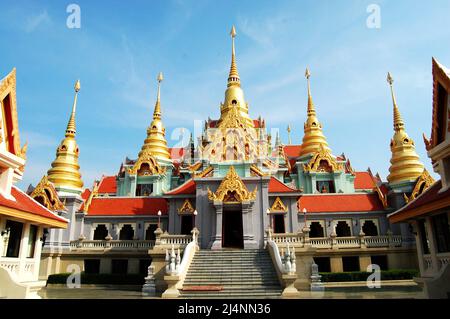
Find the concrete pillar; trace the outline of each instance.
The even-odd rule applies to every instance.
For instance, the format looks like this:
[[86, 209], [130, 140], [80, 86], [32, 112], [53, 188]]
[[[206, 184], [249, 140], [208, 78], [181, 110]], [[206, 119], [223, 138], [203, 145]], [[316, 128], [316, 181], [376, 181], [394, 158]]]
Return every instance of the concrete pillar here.
[[440, 267], [439, 261], [436, 254], [437, 254], [437, 247], [432, 226], [432, 222], [431, 217], [426, 217], [425, 227], [428, 235], [428, 239], [430, 248], [430, 254], [432, 262], [432, 273], [435, 274], [439, 271]]
[[419, 266], [420, 274], [423, 276], [425, 272], [425, 268], [423, 254], [423, 250], [421, 236], [418, 225], [417, 221], [413, 220], [411, 223], [414, 232], [416, 245], [418, 262]]
[[19, 256], [19, 267], [18, 278], [21, 282], [24, 278], [25, 272], [25, 263], [27, 260], [28, 248], [28, 244], [30, 228], [30, 224], [28, 223], [24, 223], [23, 226], [22, 232], [22, 236], [20, 241]]
[[138, 274], [139, 272], [139, 259], [135, 258], [131, 258], [129, 259], [128, 260], [128, 274]]
[[223, 207], [222, 202], [214, 202], [214, 205], [216, 209], [216, 225], [215, 234], [212, 234], [212, 245], [211, 249], [221, 249], [222, 247], [222, 225], [223, 211]]
[[110, 258], [101, 258], [100, 261], [100, 273], [103, 274], [111, 274], [112, 270], [112, 263]]
[[336, 257], [330, 257], [331, 271], [332, 272], [343, 272], [343, 266], [342, 257], [338, 256]]
[[359, 256], [360, 271], [366, 271], [368, 266], [371, 264], [372, 264], [370, 256]]

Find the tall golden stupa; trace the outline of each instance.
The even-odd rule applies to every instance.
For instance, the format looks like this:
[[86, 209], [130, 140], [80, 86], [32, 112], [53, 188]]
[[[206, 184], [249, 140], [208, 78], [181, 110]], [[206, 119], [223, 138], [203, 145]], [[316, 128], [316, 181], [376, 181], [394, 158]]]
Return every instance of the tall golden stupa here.
[[411, 181], [415, 181], [423, 173], [424, 167], [416, 153], [414, 141], [408, 135], [405, 130], [404, 123], [397, 105], [396, 99], [393, 87], [393, 79], [390, 73], [387, 74], [387, 80], [390, 86], [393, 104], [394, 135], [390, 142], [390, 146], [392, 154], [391, 161], [390, 159], [391, 164], [387, 178], [389, 183], [398, 183]]
[[304, 134], [300, 156], [308, 154], [317, 153], [323, 146], [323, 149], [330, 151], [328, 144], [324, 135], [322, 131], [322, 126], [317, 117], [315, 107], [312, 98], [310, 84], [310, 72], [307, 67], [305, 74], [307, 80], [308, 92], [307, 119], [304, 125]]
[[160, 85], [163, 80], [163, 75], [161, 71], [157, 78], [158, 84], [157, 95], [157, 99], [155, 105], [153, 116], [153, 120], [147, 130], [147, 136], [141, 149], [138, 156], [140, 158], [144, 153], [149, 153], [157, 158], [165, 159], [170, 160], [170, 156], [167, 145], [167, 142], [165, 138], [165, 129], [161, 119]]
[[66, 130], [65, 137], [57, 148], [56, 159], [52, 162], [51, 167], [47, 172], [49, 181], [53, 183], [58, 192], [60, 190], [80, 192], [82, 191], [83, 183], [79, 169], [80, 167], [78, 163], [79, 149], [75, 138], [76, 132], [76, 126], [75, 121], [77, 101], [77, 96], [80, 89], [80, 82], [78, 79], [75, 85], [75, 95], [71, 115]]

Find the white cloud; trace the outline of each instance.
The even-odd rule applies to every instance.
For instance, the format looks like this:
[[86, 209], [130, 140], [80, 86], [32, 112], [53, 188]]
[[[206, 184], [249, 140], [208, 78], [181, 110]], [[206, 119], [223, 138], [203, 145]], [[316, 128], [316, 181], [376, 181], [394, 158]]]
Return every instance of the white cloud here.
[[29, 16], [25, 21], [24, 30], [29, 33], [32, 32], [42, 25], [47, 25], [51, 23], [51, 19], [49, 15], [48, 14], [47, 10], [45, 10], [40, 13], [36, 15]]

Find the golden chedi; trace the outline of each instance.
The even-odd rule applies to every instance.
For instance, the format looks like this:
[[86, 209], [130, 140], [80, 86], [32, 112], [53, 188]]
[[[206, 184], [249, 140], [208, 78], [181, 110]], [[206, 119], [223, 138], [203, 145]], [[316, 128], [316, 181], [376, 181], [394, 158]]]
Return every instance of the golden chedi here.
[[415, 146], [414, 142], [405, 131], [404, 122], [400, 114], [396, 101], [393, 85], [393, 79], [390, 73], [388, 73], [387, 80], [390, 85], [393, 105], [394, 135], [390, 142], [390, 146], [392, 154], [391, 161], [390, 159], [391, 164], [387, 178], [389, 183], [398, 183], [411, 181], [416, 181], [419, 176], [423, 173], [424, 167], [419, 158], [415, 150]]
[[220, 127], [224, 120], [230, 116], [235, 117], [233, 113], [237, 113], [239, 118], [243, 121], [242, 125], [246, 128], [254, 128], [253, 120], [249, 117], [248, 110], [248, 105], [245, 101], [243, 91], [240, 85], [240, 79], [236, 63], [235, 48], [234, 40], [236, 35], [236, 31], [234, 25], [230, 33], [232, 40], [232, 54], [231, 65], [228, 79], [227, 88], [225, 92], [225, 98], [224, 102], [221, 106], [221, 114], [218, 126]]
[[79, 170], [80, 167], [78, 163], [79, 149], [75, 138], [76, 132], [76, 126], [75, 121], [77, 101], [77, 96], [80, 89], [80, 81], [78, 80], [75, 85], [75, 95], [71, 115], [66, 130], [65, 137], [57, 148], [56, 159], [52, 162], [51, 167], [47, 172], [49, 181], [52, 182], [55, 187], [58, 191], [64, 190], [69, 192], [73, 191], [77, 192], [81, 192], [83, 184]]
[[160, 71], [157, 78], [158, 84], [157, 94], [157, 98], [155, 106], [153, 115], [153, 119], [150, 125], [147, 130], [147, 137], [144, 141], [144, 144], [141, 149], [138, 156], [139, 157], [146, 153], [150, 153], [157, 158], [170, 160], [170, 156], [167, 145], [167, 142], [165, 138], [165, 129], [161, 119], [160, 87], [160, 85], [163, 80], [163, 75]]
[[322, 131], [322, 126], [318, 119], [316, 115], [315, 107], [312, 99], [310, 85], [310, 73], [307, 67], [305, 74], [306, 80], [307, 78], [308, 94], [307, 119], [304, 125], [304, 134], [300, 156], [308, 154], [312, 154], [318, 152], [322, 147], [326, 150], [332, 152], [329, 148], [325, 137]]

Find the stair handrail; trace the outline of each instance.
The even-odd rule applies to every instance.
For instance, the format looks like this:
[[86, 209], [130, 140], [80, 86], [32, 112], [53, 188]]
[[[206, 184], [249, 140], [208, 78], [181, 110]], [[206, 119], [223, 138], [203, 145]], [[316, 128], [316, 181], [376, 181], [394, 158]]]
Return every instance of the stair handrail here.
[[277, 243], [270, 239], [267, 242], [273, 251], [275, 260], [275, 265], [278, 271], [282, 274], [296, 274], [296, 261], [295, 252], [294, 248], [290, 249], [288, 244], [286, 253], [282, 252], [280, 253]]

